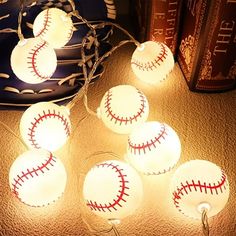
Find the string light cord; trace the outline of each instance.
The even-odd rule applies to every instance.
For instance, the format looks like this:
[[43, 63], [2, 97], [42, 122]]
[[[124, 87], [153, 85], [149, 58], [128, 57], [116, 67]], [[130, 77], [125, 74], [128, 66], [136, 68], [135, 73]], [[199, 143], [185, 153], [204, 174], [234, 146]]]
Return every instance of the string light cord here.
[[76, 9], [75, 8], [75, 4], [73, 0], [68, 0], [68, 1], [70, 4], [72, 8], [73, 13]]
[[102, 234], [106, 234], [111, 232], [112, 230], [113, 232], [113, 226], [110, 227], [112, 228], [101, 230], [97, 230], [93, 229], [90, 225], [81, 214], [81, 218], [83, 222], [87, 227], [91, 234], [95, 235], [99, 235], [98, 236]]
[[[90, 78], [96, 70], [97, 66], [107, 57], [109, 56], [116, 50], [123, 45], [130, 42], [134, 43], [138, 48], [141, 44], [126, 30], [119, 25], [111, 22], [103, 22], [96, 25], [92, 31], [91, 29], [87, 34], [84, 38], [83, 37], [82, 44], [81, 53], [82, 61], [85, 61], [86, 55], [84, 49], [85, 48], [88, 37], [92, 34], [96, 34], [96, 31], [93, 30], [100, 29], [104, 28], [106, 26], [111, 26], [117, 28], [130, 38], [130, 40], [124, 40], [120, 42], [117, 46], [115, 46], [109, 51], [100, 58], [101, 59], [96, 60], [90, 72], [89, 76], [87, 76], [87, 71], [85, 71], [85, 75], [83, 76], [88, 80], [88, 84], [90, 82], [89, 80]], [[95, 46], [99, 46], [97, 45], [99, 44], [97, 40], [95, 40]]]
[[105, 151], [99, 151], [95, 152], [90, 155], [86, 158], [84, 159], [87, 161], [91, 159], [92, 157], [102, 155], [108, 155], [118, 160], [122, 159], [121, 158], [119, 155], [113, 152], [109, 151], [103, 152]]
[[24, 6], [24, 0], [20, 0], [20, 10], [18, 16], [18, 26], [17, 30], [18, 36], [20, 41], [24, 40], [24, 36], [23, 36], [21, 27], [23, 14]]
[[[72, 0], [68, 0], [68, 1], [70, 4], [72, 8], [72, 11], [69, 13], [68, 14], [69, 17], [73, 16], [75, 17], [82, 22], [87, 25], [92, 32], [94, 36], [94, 39], [95, 43], [99, 43], [98, 42], [96, 31], [94, 25], [90, 24], [86, 19], [81, 16], [80, 15], [78, 10], [76, 10], [74, 1]], [[97, 60], [99, 56], [98, 49], [99, 48], [95, 47], [95, 57]], [[82, 57], [84, 61], [85, 62], [84, 58]]]
[[[115, 51], [122, 46], [128, 43], [134, 43], [139, 48], [141, 44], [126, 30], [119, 25], [111, 22], [102, 22], [93, 27], [93, 29], [89, 31], [83, 39], [82, 42], [81, 53], [82, 61], [85, 61], [86, 56], [85, 51], [84, 49], [88, 39], [91, 35], [96, 35], [96, 29], [101, 29], [105, 27], [106, 26], [111, 26], [116, 28], [120, 30], [131, 39], [127, 40], [124, 40], [120, 42], [109, 51], [105, 53], [105, 54], [95, 61], [90, 72], [88, 73], [85, 63], [84, 62], [82, 66], [83, 68], [83, 72], [85, 80], [84, 87], [80, 90], [84, 91], [81, 93], [83, 94], [79, 93], [68, 103], [68, 107], [71, 109], [83, 96], [83, 99], [84, 105], [88, 113], [92, 115], [97, 116], [97, 113], [91, 110], [88, 105], [88, 91], [89, 85], [93, 76], [96, 71], [98, 66], [108, 57]], [[97, 42], [98, 44], [97, 36], [95, 42], [96, 43]], [[95, 48], [98, 48], [98, 45], [95, 45]]]
[[24, 147], [28, 150], [28, 148], [21, 138], [14, 132], [11, 128], [1, 121], [0, 120], [0, 125], [1, 125], [10, 133], [16, 138], [18, 139], [16, 140], [19, 140]]
[[203, 209], [202, 214], [201, 221], [202, 219], [202, 228], [204, 236], [209, 236], [209, 226], [208, 222], [207, 209]]
[[112, 227], [112, 229], [114, 232], [115, 236], [120, 236], [119, 232], [115, 224], [113, 223], [111, 223]]

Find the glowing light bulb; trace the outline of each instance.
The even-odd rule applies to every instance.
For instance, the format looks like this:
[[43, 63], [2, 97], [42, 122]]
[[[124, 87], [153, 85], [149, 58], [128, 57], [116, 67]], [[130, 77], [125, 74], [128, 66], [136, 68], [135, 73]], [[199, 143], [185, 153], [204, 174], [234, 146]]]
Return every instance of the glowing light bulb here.
[[98, 110], [98, 115], [102, 120], [106, 127], [117, 133], [124, 134], [130, 133], [134, 128], [147, 120], [149, 113], [149, 107], [147, 99], [143, 93], [134, 87], [129, 85], [119, 85], [108, 90], [103, 97]]
[[213, 163], [205, 160], [192, 160], [181, 165], [176, 171], [173, 176], [172, 183], [173, 200], [176, 207], [180, 212], [187, 216], [198, 219], [201, 219], [202, 211], [206, 208], [208, 217], [214, 216], [223, 209], [226, 204], [228, 200], [229, 194], [229, 186], [227, 178], [225, 174], [222, 169]]
[[40, 12], [37, 16], [33, 24], [33, 33], [35, 37], [40, 37], [46, 41], [54, 48], [60, 48], [67, 44], [71, 38], [73, 33], [73, 23], [70, 16], [65, 12], [64, 11], [57, 8], [51, 8], [43, 10], [41, 13]]
[[26, 151], [15, 160], [10, 169], [9, 176], [9, 182], [12, 193], [22, 202], [28, 205], [37, 207], [41, 206], [45, 206], [57, 200], [63, 193], [66, 185], [67, 175], [64, 167], [61, 161], [53, 156], [50, 152], [41, 149], [35, 150]]
[[133, 213], [139, 206], [142, 200], [143, 191], [142, 182], [140, 177], [136, 171], [126, 163], [114, 160], [110, 160], [98, 164], [91, 169], [87, 174], [84, 181], [83, 190], [84, 199], [86, 200], [86, 204], [91, 210], [95, 214], [109, 220], [119, 220]]
[[41, 83], [47, 80], [52, 76], [56, 69], [57, 65], [57, 59], [56, 54], [54, 50], [48, 43], [43, 40], [39, 38], [28, 38], [30, 39], [25, 39], [18, 42], [18, 43], [13, 50], [11, 56], [11, 67], [14, 73], [18, 78], [24, 82], [32, 84], [36, 84]]
[[145, 174], [151, 175], [155, 175], [164, 173], [170, 170], [178, 161], [180, 157], [181, 153], [181, 144], [178, 136], [172, 128], [166, 124], [161, 123], [155, 121], [151, 122], [146, 122], [142, 124], [138, 127], [134, 129], [128, 138], [127, 153], [126, 157], [128, 162], [133, 166], [139, 171]]
[[67, 140], [71, 130], [71, 126], [68, 112], [66, 108], [67, 107], [59, 106], [51, 102], [41, 102], [34, 104], [27, 109], [22, 116], [20, 123], [20, 131], [22, 138], [27, 145], [31, 148], [35, 148], [37, 149], [41, 148], [52, 151], [56, 150], [62, 146]]
[[165, 79], [170, 72], [171, 72], [174, 67], [174, 60], [173, 55], [171, 51], [165, 44], [158, 42], [150, 41], [148, 41], [144, 43], [139, 47], [137, 47], [132, 56], [131, 62], [131, 66], [133, 71], [137, 77], [138, 78], [143, 81], [151, 84], [155, 84]]

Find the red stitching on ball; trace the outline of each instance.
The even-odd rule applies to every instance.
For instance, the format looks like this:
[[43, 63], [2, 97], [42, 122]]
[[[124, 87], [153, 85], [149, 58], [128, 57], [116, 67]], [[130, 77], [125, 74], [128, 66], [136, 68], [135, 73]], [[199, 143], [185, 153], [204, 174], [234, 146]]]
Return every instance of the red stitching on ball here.
[[51, 77], [53, 73], [52, 73], [49, 75], [44, 75], [40, 74], [40, 71], [38, 70], [36, 62], [37, 62], [37, 56], [40, 50], [47, 47], [48, 45], [45, 40], [44, 42], [43, 40], [42, 44], [39, 44], [35, 45], [35, 47], [29, 52], [30, 56], [26, 58], [30, 60], [27, 63], [29, 64], [28, 68], [31, 69], [31, 72], [40, 79], [44, 80], [49, 78]]
[[198, 192], [200, 191], [202, 193], [209, 194], [209, 193], [213, 195], [213, 194], [217, 194], [217, 196], [219, 192], [223, 193], [223, 189], [226, 190], [226, 176], [222, 170], [222, 176], [219, 182], [217, 183], [209, 183], [207, 186], [206, 182], [202, 183], [201, 183], [199, 179], [196, 184], [193, 179], [191, 183], [190, 184], [187, 180], [185, 186], [182, 182], [181, 184], [181, 188], [177, 187], [177, 191], [173, 192], [173, 200], [176, 207], [177, 208], [181, 211], [179, 204], [179, 202], [184, 195], [186, 195], [190, 194], [188, 193], [193, 191]]
[[110, 90], [108, 90], [106, 97], [105, 106], [106, 110], [105, 113], [107, 113], [107, 117], [109, 118], [110, 116], [110, 121], [114, 120], [115, 125], [117, 122], [121, 125], [123, 124], [127, 125], [129, 122], [131, 125], [134, 120], [137, 121], [138, 118], [141, 118], [144, 112], [146, 100], [143, 94], [138, 90], [137, 91], [139, 95], [140, 99], [140, 106], [137, 113], [132, 116], [128, 117], [121, 117], [112, 111], [111, 105], [112, 97], [112, 91]]
[[45, 35], [46, 31], [48, 31], [49, 24], [51, 23], [51, 19], [52, 19], [48, 8], [46, 11], [46, 13], [44, 17], [43, 27], [42, 28], [39, 32], [39, 33], [36, 34], [36, 37]]
[[126, 202], [125, 197], [128, 197], [129, 195], [126, 191], [130, 188], [126, 185], [130, 182], [124, 178], [128, 176], [123, 174], [122, 173], [123, 169], [120, 169], [118, 168], [119, 166], [112, 163], [103, 163], [98, 165], [95, 167], [100, 167], [104, 168], [105, 167], [114, 169], [117, 174], [118, 172], [118, 177], [120, 180], [121, 185], [119, 186], [120, 188], [117, 195], [116, 196], [117, 198], [112, 200], [114, 201], [104, 204], [98, 203], [95, 201], [87, 200], [87, 206], [89, 206], [91, 210], [99, 211], [103, 211], [104, 212], [108, 210], [110, 212], [113, 210], [117, 211], [117, 207], [122, 207], [121, 201]]
[[59, 113], [61, 112], [56, 113], [54, 109], [52, 113], [50, 109], [49, 108], [47, 114], [43, 109], [43, 115], [38, 114], [39, 117], [38, 118], [34, 118], [34, 122], [31, 122], [32, 126], [29, 130], [30, 132], [28, 133], [29, 137], [29, 139], [28, 139], [31, 143], [33, 147], [37, 149], [41, 148], [39, 144], [37, 142], [35, 138], [35, 129], [36, 129], [38, 124], [42, 121], [48, 118], [57, 118], [61, 121], [64, 126], [64, 130], [65, 130], [67, 136], [71, 135], [70, 134], [70, 126], [68, 121], [64, 116]]
[[[22, 175], [17, 174], [17, 178], [18, 179], [14, 178], [14, 183], [12, 183], [12, 187], [13, 187], [12, 191], [15, 196], [21, 201], [23, 202], [21, 198], [19, 197], [19, 193], [18, 191], [25, 181], [26, 181], [30, 178], [35, 178], [33, 177], [37, 176], [41, 173], [44, 174], [44, 171], [49, 170], [49, 166], [54, 166], [53, 162], [56, 162], [56, 158], [53, 157], [52, 153], [50, 153], [50, 155], [47, 160], [45, 160], [46, 162], [41, 164], [41, 166], [37, 166], [37, 168], [33, 168], [32, 170], [27, 169], [27, 171], [26, 172], [22, 171], [21, 173]], [[34, 175], [35, 173], [35, 176]]]
[[157, 56], [154, 61], [144, 63], [139, 61], [138, 59], [133, 59], [131, 63], [132, 64], [138, 67], [139, 70], [146, 71], [154, 70], [154, 68], [156, 69], [157, 67], [161, 65], [164, 60], [165, 58], [166, 60], [167, 52], [166, 47], [161, 43], [157, 43], [160, 45], [161, 49], [160, 53]]
[[169, 134], [166, 133], [166, 126], [163, 124], [161, 124], [160, 133], [155, 137], [145, 143], [139, 144], [141, 143], [132, 143], [129, 137], [128, 141], [129, 149], [134, 155], [138, 154], [139, 156], [143, 151], [143, 154], [146, 154], [147, 151], [151, 151], [153, 147], [154, 148], [157, 148], [156, 144], [161, 144], [161, 139], [164, 139], [165, 141], [165, 137]]

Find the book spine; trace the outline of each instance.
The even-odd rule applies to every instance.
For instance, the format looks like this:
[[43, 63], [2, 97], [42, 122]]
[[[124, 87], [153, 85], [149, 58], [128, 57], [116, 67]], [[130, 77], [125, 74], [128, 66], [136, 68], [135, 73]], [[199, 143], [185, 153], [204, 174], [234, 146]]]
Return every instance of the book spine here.
[[228, 90], [234, 88], [236, 84], [236, 20], [235, 16], [236, 8], [236, 0], [218, 0], [214, 1], [200, 0], [194, 0], [184, 2], [184, 12], [183, 31], [181, 37], [181, 41], [178, 56], [178, 61], [187, 82], [189, 86], [190, 90], [197, 91], [215, 92]]
[[166, 44], [171, 50], [174, 55], [176, 55], [178, 38], [179, 26], [181, 11], [182, 4], [182, 0], [165, 0], [167, 1], [159, 0], [151, 0], [147, 2], [149, 2], [150, 6], [149, 21], [149, 25], [146, 40], [149, 40], [162, 42]]

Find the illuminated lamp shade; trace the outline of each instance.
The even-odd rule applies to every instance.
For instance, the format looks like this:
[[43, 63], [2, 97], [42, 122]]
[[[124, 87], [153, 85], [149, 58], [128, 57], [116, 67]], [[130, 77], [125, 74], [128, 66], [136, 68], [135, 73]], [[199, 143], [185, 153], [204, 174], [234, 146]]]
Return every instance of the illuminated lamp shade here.
[[131, 132], [134, 128], [147, 120], [149, 113], [149, 105], [147, 99], [143, 93], [134, 87], [129, 85], [119, 85], [108, 90], [103, 97], [101, 101], [100, 106], [97, 113], [99, 118], [101, 118], [106, 127], [117, 133], [122, 134], [127, 134]]
[[20, 132], [22, 138], [29, 148], [35, 148], [37, 149], [42, 148], [47, 150], [52, 151], [59, 149], [67, 140], [71, 130], [71, 125], [69, 117], [69, 112], [66, 107], [62, 106], [58, 106], [58, 105], [51, 102], [41, 102], [34, 104], [27, 109], [23, 114], [20, 123]]
[[67, 179], [67, 175], [64, 167], [61, 161], [55, 157], [50, 152], [40, 149], [38, 150], [34, 149], [26, 152], [22, 154], [15, 160], [10, 169], [9, 176], [9, 182], [11, 190], [15, 197], [27, 205], [37, 207], [45, 206], [57, 200], [63, 194], [66, 184]]
[[38, 14], [34, 21], [33, 26], [33, 33], [35, 37], [40, 37], [46, 41], [54, 48], [60, 48], [67, 44], [71, 38], [73, 33], [73, 23], [70, 16], [65, 12], [64, 11], [57, 8], [50, 8], [44, 10]]
[[22, 81], [31, 84], [36, 84], [41, 83], [47, 80], [52, 76], [56, 69], [57, 65], [57, 57], [55, 52], [53, 48], [46, 42], [40, 38], [27, 38], [29, 39], [20, 40], [13, 50], [10, 59], [11, 63], [11, 67], [15, 75]]
[[181, 144], [178, 136], [172, 128], [166, 124], [157, 122], [156, 120], [151, 122], [146, 122], [141, 125], [132, 131], [128, 138], [127, 153], [126, 158], [129, 163], [136, 169], [144, 174], [151, 175], [156, 175], [160, 174], [165, 173], [171, 169], [178, 161], [180, 157], [181, 153]]
[[148, 41], [143, 43], [138, 47], [137, 47], [132, 56], [131, 62], [131, 66], [133, 71], [137, 77], [138, 78], [143, 81], [150, 84], [155, 84], [165, 79], [172, 70], [174, 67], [174, 60], [173, 55], [171, 51], [165, 44], [158, 42], [150, 41]]
[[185, 215], [197, 219], [201, 219], [202, 211], [205, 210], [207, 211], [207, 216], [211, 217], [215, 215], [221, 211], [227, 203], [229, 195], [229, 186], [227, 178], [223, 170], [219, 167], [213, 163], [205, 160], [192, 160], [181, 165], [176, 171], [173, 176], [172, 182], [171, 186], [173, 194], [173, 201], [177, 210], [178, 210]]
[[110, 160], [98, 164], [91, 169], [87, 174], [84, 181], [83, 188], [83, 195], [87, 205], [91, 210], [95, 214], [108, 220], [119, 220], [129, 215], [133, 214], [136, 209], [140, 206], [142, 200], [143, 192], [143, 188], [141, 179], [137, 172], [130, 166], [126, 163], [114, 160]]

